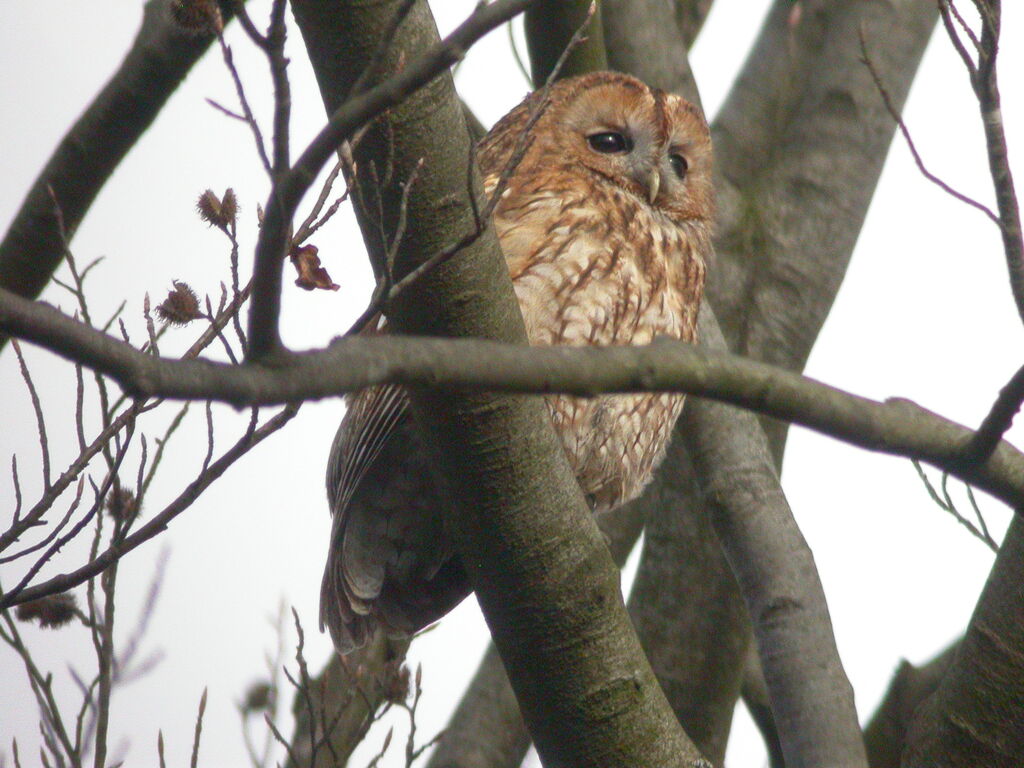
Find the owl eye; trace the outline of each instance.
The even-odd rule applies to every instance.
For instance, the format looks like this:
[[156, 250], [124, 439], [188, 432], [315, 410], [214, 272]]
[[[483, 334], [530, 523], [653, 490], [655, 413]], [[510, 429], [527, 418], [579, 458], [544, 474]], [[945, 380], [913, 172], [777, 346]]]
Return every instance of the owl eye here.
[[593, 134], [587, 137], [587, 141], [591, 148], [597, 152], [605, 154], [625, 153], [631, 151], [632, 147], [632, 143], [627, 137], [620, 133], [616, 132], [602, 132]]
[[669, 160], [671, 165], [678, 178], [681, 180], [685, 178], [688, 168], [688, 162], [681, 154], [671, 154]]

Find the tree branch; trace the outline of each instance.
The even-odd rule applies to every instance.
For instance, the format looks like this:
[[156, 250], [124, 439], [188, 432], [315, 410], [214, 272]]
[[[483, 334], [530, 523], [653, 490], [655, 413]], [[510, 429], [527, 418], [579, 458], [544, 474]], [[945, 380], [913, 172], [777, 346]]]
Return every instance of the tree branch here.
[[1001, 390], [996, 400], [964, 452], [964, 463], [971, 464], [983, 462], [991, 453], [1011, 426], [1014, 419], [1024, 403], [1024, 366], [1022, 366]]
[[1024, 656], [1019, 649], [1024, 648], [1024, 517], [1018, 514], [1013, 518], [957, 653], [937, 690], [918, 710], [908, 735], [908, 743], [901, 765], [916, 768], [965, 768], [982, 765], [988, 768], [1012, 768], [1019, 765], [1024, 748]]
[[696, 39], [713, 5], [713, 0], [676, 0], [675, 7], [676, 24], [684, 47], [688, 50]]
[[695, 104], [700, 104], [700, 96], [688, 61], [686, 38], [681, 35], [677, 11], [684, 5], [694, 5], [687, 2], [679, 3], [676, 8], [662, 0], [603, 0], [604, 34], [609, 65], [612, 69], [633, 74], [652, 87], [679, 94]]
[[[797, 24], [791, 24], [792, 2], [777, 0], [728, 98], [712, 125], [718, 179], [719, 224], [715, 260], [708, 272], [707, 293], [732, 351], [799, 372], [804, 366], [841, 283], [896, 128], [867, 68], [860, 63], [860, 30], [872, 46], [873, 60], [896, 109], [901, 110], [938, 15], [934, 4], [804, 1]], [[779, 468], [787, 430], [785, 425], [765, 423], [772, 453]]]
[[[839, 658], [824, 593], [812, 556], [783, 493], [761, 429], [753, 414], [698, 400], [684, 410], [681, 433], [688, 446], [722, 546], [736, 576], [752, 621], [777, 727], [787, 766], [868, 766], [851, 688]], [[703, 306], [699, 323], [701, 342], [712, 349], [722, 349], [726, 346], [710, 308]]]
[[[525, 12], [525, 28], [532, 78], [535, 88], [541, 88], [547, 81], [574, 34], [586, 23], [584, 37], [579, 45], [575, 45], [558, 71], [557, 77], [569, 77], [608, 68], [603, 30], [601, 5], [594, 0], [540, 0]], [[588, 16], [593, 9], [593, 16], [588, 20]]]
[[[641, 642], [680, 723], [712, 765], [722, 767], [750, 639], [749, 618], [734, 577], [711, 523], [711, 512], [703, 498], [684, 436], [687, 425], [680, 421], [662, 467], [643, 496], [631, 504], [646, 514], [644, 548], [628, 605]], [[688, 401], [686, 410], [700, 404], [696, 401]]]
[[973, 39], [979, 59], [975, 65], [961, 42], [950, 15], [955, 9], [948, 0], [941, 0], [938, 4], [947, 33], [964, 60], [979, 106], [986, 140], [988, 161], [999, 213], [998, 221], [1001, 230], [1011, 289], [1019, 315], [1024, 321], [1024, 237], [1021, 226], [1020, 211], [1010, 165], [1002, 115], [996, 63], [1000, 42], [1001, 0], [987, 0], [983, 3], [975, 3], [982, 21], [981, 40]]
[[507, 393], [564, 393], [587, 396], [613, 392], [672, 391], [706, 397], [804, 426], [870, 450], [923, 460], [988, 492], [1012, 506], [1024, 506], [1024, 455], [1003, 440], [988, 461], [979, 466], [963, 467], [960, 457], [974, 432], [904, 399], [894, 398], [883, 403], [849, 393], [781, 369], [724, 352], [703, 349], [661, 338], [650, 345], [597, 348], [535, 348], [480, 339], [413, 338], [407, 337], [339, 338], [325, 350], [292, 354], [270, 365], [252, 364], [237, 366], [218, 362], [156, 358], [75, 321], [51, 307], [0, 291], [0, 328], [112, 377], [131, 395], [223, 401], [237, 406], [276, 404], [335, 396], [378, 384], [391, 383], [450, 391], [455, 389]]
[[[530, 738], [502, 662], [495, 646], [491, 643], [428, 763], [427, 768], [519, 768], [530, 746]], [[644, 523], [643, 507], [633, 503], [599, 519], [601, 530], [608, 538], [609, 548], [617, 565], [622, 566], [636, 542]]]
[[[211, 35], [200, 36], [180, 28], [170, 17], [171, 0], [150, 0], [145, 5], [141, 27], [122, 64], [62, 140], [33, 185], [0, 244], [0, 287], [33, 298], [39, 295], [63, 259], [66, 246], [108, 178], [160, 112], [168, 99], [215, 38]], [[64, 233], [59, 226], [54, 205], [54, 196], [59, 203], [64, 219]], [[223, 10], [225, 21], [231, 18], [230, 10]], [[0, 350], [7, 339], [0, 334]]]
[[278, 178], [269, 196], [255, 254], [252, 301], [249, 322], [249, 357], [258, 358], [282, 352], [278, 326], [283, 261], [287, 248], [291, 223], [300, 202], [323, 167], [340, 146], [356, 130], [389, 108], [399, 104], [462, 58], [469, 47], [484, 35], [524, 10], [535, 0], [497, 0], [493, 3], [479, 6], [475, 12], [442, 42], [431, 47], [397, 74], [340, 104], [326, 125], [313, 140], [289, 171]]

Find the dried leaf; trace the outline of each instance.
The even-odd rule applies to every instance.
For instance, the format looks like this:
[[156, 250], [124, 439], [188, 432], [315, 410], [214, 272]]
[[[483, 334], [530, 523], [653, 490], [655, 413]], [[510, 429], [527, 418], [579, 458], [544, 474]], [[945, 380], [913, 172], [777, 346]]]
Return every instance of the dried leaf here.
[[156, 307], [156, 313], [164, 322], [175, 325], [183, 326], [194, 320], [203, 317], [196, 294], [187, 284], [181, 281], [173, 281], [173, 288], [162, 303]]
[[321, 265], [317, 247], [312, 245], [304, 245], [293, 250], [290, 256], [298, 274], [295, 284], [301, 288], [308, 290], [320, 289], [334, 291], [338, 290], [340, 286], [332, 281], [328, 272]]

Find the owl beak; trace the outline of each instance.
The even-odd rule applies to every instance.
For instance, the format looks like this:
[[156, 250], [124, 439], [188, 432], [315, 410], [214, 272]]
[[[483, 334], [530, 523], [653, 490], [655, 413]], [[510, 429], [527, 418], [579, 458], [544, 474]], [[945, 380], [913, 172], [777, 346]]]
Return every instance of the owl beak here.
[[655, 202], [660, 188], [661, 180], [660, 172], [658, 169], [654, 169], [647, 178], [647, 187], [648, 199], [651, 204]]

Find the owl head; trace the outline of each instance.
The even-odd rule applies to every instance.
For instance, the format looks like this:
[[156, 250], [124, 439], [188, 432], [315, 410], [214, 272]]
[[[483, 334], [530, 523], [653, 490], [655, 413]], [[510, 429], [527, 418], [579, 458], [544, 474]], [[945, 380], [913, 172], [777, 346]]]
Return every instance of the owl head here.
[[[531, 133], [534, 140], [519, 170], [525, 172], [527, 165], [535, 169], [564, 169], [586, 177], [594, 184], [611, 184], [676, 221], [695, 220], [708, 221], [713, 213], [712, 155], [709, 128], [700, 110], [685, 99], [648, 86], [632, 76], [611, 72], [597, 72], [556, 82], [549, 90], [545, 106], [538, 91], [507, 117], [516, 123], [524, 122], [540, 103], [544, 110]], [[510, 124], [504, 134], [515, 131]]]

